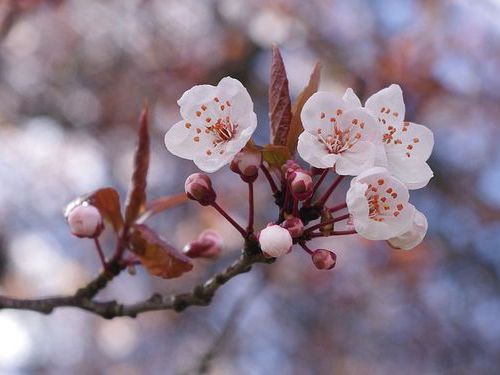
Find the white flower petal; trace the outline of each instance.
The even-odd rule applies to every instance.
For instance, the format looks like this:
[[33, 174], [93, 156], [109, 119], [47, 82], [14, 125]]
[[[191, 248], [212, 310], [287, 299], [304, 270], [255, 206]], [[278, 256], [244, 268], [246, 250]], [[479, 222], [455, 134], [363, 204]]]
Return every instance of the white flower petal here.
[[428, 227], [428, 223], [426, 218], [424, 214], [417, 210], [415, 212], [410, 230], [397, 237], [392, 238], [388, 240], [389, 244], [396, 249], [409, 250], [415, 247], [420, 244], [423, 240], [426, 234]]
[[366, 191], [369, 185], [358, 181], [357, 179], [352, 179], [350, 187], [346, 195], [346, 202], [348, 206], [348, 210], [350, 214], [354, 217], [361, 218], [368, 218], [369, 210], [369, 206], [365, 196]]
[[320, 129], [325, 133], [330, 131], [332, 127], [345, 110], [346, 105], [345, 102], [332, 93], [326, 92], [317, 92], [310, 97], [305, 104], [301, 112], [301, 119], [305, 130], [310, 132], [313, 134], [317, 134], [317, 130]]
[[393, 84], [392, 85], [379, 91], [373, 95], [366, 101], [365, 108], [371, 112], [374, 117], [378, 120], [384, 132], [388, 132], [392, 129], [399, 129], [404, 119], [405, 113], [405, 107], [403, 99], [402, 91], [399, 85]]
[[352, 136], [359, 133], [360, 137], [359, 139], [363, 141], [370, 141], [373, 143], [382, 143], [382, 133], [380, 128], [371, 114], [363, 108], [359, 108], [346, 111], [339, 119], [337, 125], [340, 130], [349, 130]]
[[208, 140], [205, 134], [198, 135], [194, 127], [185, 121], [180, 121], [173, 125], [165, 135], [164, 141], [167, 149], [173, 154], [179, 157], [187, 159], [192, 159], [194, 155], [198, 154], [201, 149], [208, 147]]
[[386, 146], [386, 153], [394, 158], [397, 153], [397, 157], [404, 159], [414, 159], [424, 161], [428, 160], [432, 152], [434, 144], [434, 139], [433, 132], [425, 126], [409, 122], [403, 122], [402, 127], [392, 135], [391, 139], [387, 139]]
[[425, 187], [434, 175], [432, 170], [426, 162], [422, 161], [406, 159], [402, 159], [398, 157], [391, 157], [388, 154], [388, 169], [391, 173], [405, 184], [408, 188], [413, 190]]
[[335, 154], [329, 154], [324, 145], [321, 145], [315, 136], [305, 131], [299, 136], [297, 150], [302, 159], [307, 162], [311, 165], [318, 168], [330, 168], [334, 166], [336, 161], [338, 160], [339, 156]]
[[[223, 102], [219, 107], [225, 103], [225, 110], [228, 109], [231, 117], [236, 123], [240, 124], [242, 117], [246, 117], [249, 112], [253, 112], [253, 102], [246, 88], [237, 80], [230, 77], [225, 77], [218, 83], [218, 94]], [[229, 106], [227, 106], [227, 102], [229, 102]], [[245, 126], [242, 122], [241, 126]]]
[[351, 149], [342, 153], [335, 166], [335, 171], [340, 175], [350, 175], [355, 176], [364, 171], [374, 166], [376, 151], [375, 145], [372, 142], [360, 141], [355, 144]]
[[342, 98], [346, 105], [346, 109], [351, 109], [358, 108], [363, 107], [359, 98], [355, 93], [352, 88], [348, 88]]

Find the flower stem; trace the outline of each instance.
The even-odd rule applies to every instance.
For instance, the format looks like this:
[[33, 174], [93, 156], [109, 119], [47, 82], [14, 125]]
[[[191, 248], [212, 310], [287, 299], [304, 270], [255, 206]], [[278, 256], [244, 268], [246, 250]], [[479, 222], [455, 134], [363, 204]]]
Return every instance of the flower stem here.
[[346, 235], [357, 234], [357, 231], [355, 230], [344, 230], [340, 231], [333, 231], [332, 234], [326, 235], [322, 233], [311, 233], [309, 234], [309, 238], [314, 239], [312, 238], [326, 237], [335, 236]]
[[299, 212], [298, 208], [299, 200], [297, 198], [293, 198], [293, 212], [292, 210], [293, 216], [298, 217], [299, 217]]
[[98, 239], [98, 237], [95, 237], [94, 240], [95, 245], [102, 265], [105, 270], [107, 268], [107, 264], [102, 248]]
[[249, 237], [248, 236], [247, 232], [229, 215], [226, 211], [215, 202], [214, 202], [210, 205], [214, 208], [228, 221], [232, 224], [235, 229], [239, 231], [241, 235], [245, 238]]
[[333, 182], [331, 186], [328, 189], [323, 195], [318, 202], [319, 207], [320, 206], [323, 206], [326, 202], [332, 193], [340, 183], [343, 179], [346, 176], [339, 175]]
[[322, 173], [319, 178], [314, 185], [313, 188], [312, 192], [311, 197], [306, 200], [307, 201], [303, 203], [308, 206], [311, 202], [315, 193], [316, 193], [319, 187], [322, 183], [326, 177], [330, 169], [328, 168], [322, 172]]
[[346, 214], [341, 216], [340, 216], [317, 224], [305, 229], [304, 233], [309, 233], [315, 230], [328, 225], [344, 220], [349, 218], [350, 214]]
[[340, 204], [339, 204], [328, 209], [330, 213], [334, 212], [339, 211], [343, 209], [347, 208], [347, 204], [345, 202]]
[[269, 183], [273, 194], [277, 193], [278, 191], [277, 185], [276, 184], [270, 172], [265, 165], [261, 164], [260, 167], [267, 179]]
[[313, 253], [313, 251], [304, 243], [306, 242], [300, 242], [299, 244], [302, 248], [304, 250], [309, 254], [312, 255]]
[[249, 182], [248, 184], [249, 198], [249, 213], [247, 230], [247, 234], [252, 234], [254, 230], [253, 225], [254, 227], [254, 195], [253, 182]]

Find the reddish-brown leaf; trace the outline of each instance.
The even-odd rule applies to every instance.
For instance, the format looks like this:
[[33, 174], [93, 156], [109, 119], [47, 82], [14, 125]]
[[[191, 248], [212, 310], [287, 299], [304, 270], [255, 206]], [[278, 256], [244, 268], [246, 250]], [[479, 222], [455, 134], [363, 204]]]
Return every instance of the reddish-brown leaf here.
[[319, 85], [321, 69], [321, 65], [319, 62], [315, 64], [308, 83], [298, 96], [292, 108], [292, 117], [290, 129], [288, 136], [287, 145], [291, 155], [293, 156], [296, 150], [299, 136], [303, 131], [303, 126], [300, 115], [303, 107], [306, 102], [313, 94], [317, 92]]
[[148, 203], [146, 208], [143, 214], [141, 214], [140, 218], [137, 222], [143, 222], [151, 216], [159, 213], [170, 208], [174, 207], [187, 201], [188, 199], [185, 193], [181, 193], [176, 195], [163, 197]]
[[130, 225], [144, 210], [146, 202], [146, 189], [150, 155], [150, 142], [148, 126], [149, 125], [148, 114], [149, 110], [146, 104], [140, 116], [140, 125], [138, 133], [138, 143], [134, 159], [134, 171], [132, 177], [131, 183], [125, 206], [125, 222]]
[[142, 264], [149, 273], [155, 276], [161, 277], [166, 279], [179, 277], [184, 273], [192, 270], [193, 266], [190, 260], [184, 255], [175, 249], [158, 236], [155, 232], [145, 225], [142, 224], [138, 225], [133, 225], [130, 240], [131, 250], [140, 260]]
[[103, 217], [103, 219], [111, 224], [116, 233], [123, 227], [123, 220], [120, 208], [119, 194], [114, 188], [102, 188], [91, 193], [80, 197], [68, 204], [65, 210], [65, 216], [67, 217], [73, 208], [86, 202], [96, 207]]
[[286, 145], [292, 117], [291, 110], [291, 101], [289, 93], [288, 82], [286, 72], [282, 58], [278, 48], [273, 46], [272, 55], [271, 73], [269, 91], [269, 115], [271, 135], [271, 143], [275, 145]]
[[263, 160], [267, 162], [271, 167], [281, 167], [285, 162], [291, 158], [291, 156], [286, 146], [268, 144], [262, 150]]

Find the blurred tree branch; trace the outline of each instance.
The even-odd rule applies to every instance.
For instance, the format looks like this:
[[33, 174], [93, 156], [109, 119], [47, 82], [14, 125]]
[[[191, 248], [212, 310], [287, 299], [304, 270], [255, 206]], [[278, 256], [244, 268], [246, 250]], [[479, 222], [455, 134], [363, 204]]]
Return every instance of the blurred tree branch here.
[[108, 319], [121, 316], [135, 317], [141, 313], [160, 310], [173, 310], [180, 312], [191, 306], [206, 306], [210, 304], [213, 297], [219, 288], [237, 275], [250, 271], [253, 264], [260, 263], [271, 263], [275, 260], [264, 257], [257, 244], [252, 241], [247, 241], [240, 257], [224, 270], [214, 275], [204, 283], [198, 285], [189, 293], [167, 295], [153, 294], [150, 298], [134, 304], [122, 304], [114, 300], [110, 301], [95, 301], [94, 298], [100, 290], [104, 289], [109, 282], [126, 267], [118, 261], [110, 262], [108, 270], [103, 272], [95, 279], [71, 296], [61, 296], [37, 299], [19, 299], [0, 296], [0, 309], [12, 309], [33, 311], [46, 314], [50, 314], [54, 309], [62, 307], [76, 307]]

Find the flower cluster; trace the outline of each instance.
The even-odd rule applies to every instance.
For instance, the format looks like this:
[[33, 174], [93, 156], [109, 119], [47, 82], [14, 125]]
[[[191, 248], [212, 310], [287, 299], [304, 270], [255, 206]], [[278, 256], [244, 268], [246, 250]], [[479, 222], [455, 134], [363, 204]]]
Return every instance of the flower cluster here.
[[[425, 126], [405, 121], [405, 108], [401, 88], [394, 84], [374, 94], [363, 104], [351, 88], [341, 97], [329, 92], [316, 92], [307, 99], [299, 113], [304, 132], [298, 134], [297, 153], [311, 167], [303, 168], [293, 158], [279, 164], [264, 158], [266, 147], [255, 146], [251, 139], [257, 123], [250, 94], [238, 80], [226, 77], [216, 86], [196, 86], [185, 93], [178, 102], [183, 120], [172, 126], [165, 136], [165, 147], [175, 155], [192, 160], [203, 172], [213, 172], [228, 164], [249, 186], [249, 222], [245, 230], [217, 202], [216, 193], [207, 174], [196, 173], [188, 177], [186, 184], [186, 195], [204, 205], [210, 205], [220, 213], [247, 239], [253, 238], [259, 241], [261, 251], [268, 257], [280, 257], [290, 252], [295, 243], [309, 254], [317, 269], [332, 269], [336, 262], [336, 254], [326, 249], [311, 250], [307, 243], [315, 238], [341, 235], [358, 234], [369, 240], [387, 240], [391, 247], [406, 250], [417, 246], [423, 239], [427, 230], [427, 219], [409, 201], [409, 190], [425, 187], [434, 174], [427, 163], [433, 148], [433, 133]], [[260, 171], [268, 181], [279, 210], [276, 221], [254, 234], [253, 183], [257, 180]], [[345, 198], [335, 205], [328, 204], [333, 193], [346, 176], [353, 176]], [[188, 247], [188, 252], [200, 254], [218, 241], [198, 240]], [[329, 174], [337, 175], [324, 190], [321, 186], [330, 179]], [[209, 251], [211, 256], [219, 251]]]

